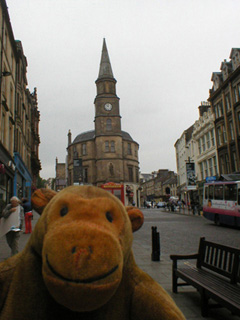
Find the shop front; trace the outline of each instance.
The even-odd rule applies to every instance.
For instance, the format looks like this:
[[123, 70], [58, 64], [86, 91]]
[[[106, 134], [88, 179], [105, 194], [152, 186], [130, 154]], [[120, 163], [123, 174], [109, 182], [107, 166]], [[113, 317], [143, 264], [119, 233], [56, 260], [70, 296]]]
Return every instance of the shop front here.
[[28, 170], [21, 158], [19, 154], [20, 153], [15, 153], [14, 156], [15, 163], [16, 165], [16, 169], [14, 177], [14, 182], [13, 189], [14, 195], [15, 195], [20, 199], [23, 197], [27, 198], [30, 202], [31, 198], [31, 191], [32, 179], [31, 175]]
[[114, 183], [112, 182], [107, 182], [109, 183], [102, 184], [100, 187], [105, 190], [111, 193], [117, 197], [123, 204], [125, 204], [124, 197], [124, 188], [123, 184]]
[[0, 147], [0, 211], [9, 203], [10, 199], [13, 195], [13, 184], [15, 167], [13, 158], [10, 155], [1, 144]]

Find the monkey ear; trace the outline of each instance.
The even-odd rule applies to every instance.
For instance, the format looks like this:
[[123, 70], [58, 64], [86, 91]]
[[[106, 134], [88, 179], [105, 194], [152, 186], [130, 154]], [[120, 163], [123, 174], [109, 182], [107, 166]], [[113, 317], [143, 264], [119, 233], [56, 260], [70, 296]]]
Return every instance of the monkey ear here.
[[35, 211], [41, 215], [44, 209], [48, 203], [57, 193], [54, 191], [50, 189], [40, 188], [42, 189], [37, 189], [32, 195], [31, 200], [32, 206]]
[[142, 224], [143, 226], [144, 218], [143, 214], [138, 208], [131, 206], [127, 206], [126, 209], [132, 225], [132, 231], [134, 232], [141, 228]]

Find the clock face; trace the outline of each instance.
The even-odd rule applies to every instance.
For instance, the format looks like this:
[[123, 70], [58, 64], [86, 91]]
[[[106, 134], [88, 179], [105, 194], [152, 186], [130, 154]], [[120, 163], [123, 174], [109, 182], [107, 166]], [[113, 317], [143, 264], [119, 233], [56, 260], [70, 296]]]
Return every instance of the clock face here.
[[106, 103], [104, 107], [106, 111], [111, 111], [112, 109], [112, 105], [110, 103]]

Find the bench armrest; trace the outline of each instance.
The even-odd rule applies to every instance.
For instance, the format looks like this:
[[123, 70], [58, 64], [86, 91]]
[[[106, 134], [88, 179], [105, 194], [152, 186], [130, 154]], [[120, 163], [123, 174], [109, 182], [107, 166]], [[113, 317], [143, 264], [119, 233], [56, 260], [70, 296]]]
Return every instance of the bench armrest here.
[[198, 252], [197, 254], [185, 255], [170, 255], [170, 259], [174, 261], [179, 260], [184, 260], [193, 259], [197, 259], [199, 256]]

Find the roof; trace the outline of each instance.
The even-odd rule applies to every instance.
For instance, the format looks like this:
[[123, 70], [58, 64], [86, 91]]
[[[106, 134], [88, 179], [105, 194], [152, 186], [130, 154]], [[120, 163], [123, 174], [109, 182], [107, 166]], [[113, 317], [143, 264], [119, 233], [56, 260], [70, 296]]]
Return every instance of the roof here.
[[[77, 136], [74, 140], [72, 144], [80, 143], [83, 142], [96, 139], [95, 138], [95, 130], [91, 130], [82, 133], [78, 135]], [[130, 135], [130, 134], [124, 131], [121, 131], [122, 137], [124, 140], [129, 141], [135, 142], [134, 141]]]
[[87, 131], [80, 134], [74, 139], [73, 144], [86, 141], [93, 140], [95, 137], [95, 130], [90, 130], [92, 131]]
[[177, 176], [173, 176], [163, 182], [163, 185], [168, 184], [177, 184]]
[[224, 181], [235, 181], [240, 180], [240, 173], [234, 173], [232, 174], [221, 174], [221, 175], [219, 179], [219, 180]]
[[107, 48], [105, 39], [105, 37], [103, 41], [102, 54], [101, 59], [99, 72], [98, 79], [105, 78], [114, 78], [109, 57]]

